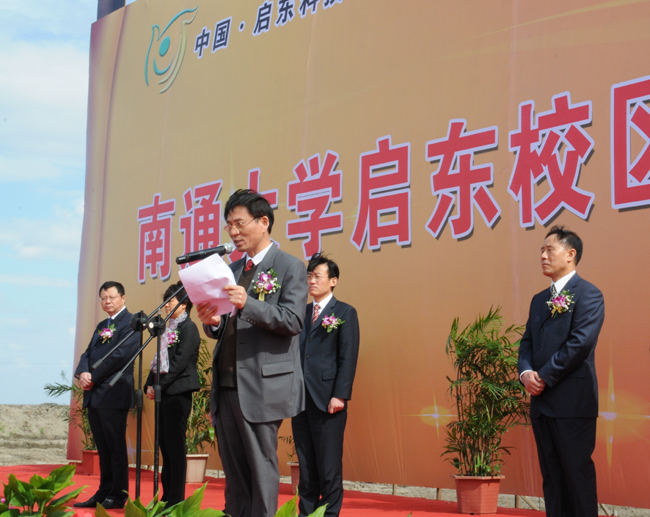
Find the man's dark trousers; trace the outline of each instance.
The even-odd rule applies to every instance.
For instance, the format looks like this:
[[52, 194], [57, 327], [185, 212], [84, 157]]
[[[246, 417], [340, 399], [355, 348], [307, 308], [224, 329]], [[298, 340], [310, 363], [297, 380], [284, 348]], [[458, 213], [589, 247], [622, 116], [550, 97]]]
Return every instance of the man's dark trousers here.
[[95, 495], [96, 501], [101, 502], [108, 497], [112, 498], [119, 502], [126, 501], [128, 489], [128, 455], [125, 438], [127, 423], [128, 409], [95, 409], [91, 404], [88, 408], [88, 417], [90, 426], [98, 451], [100, 462], [100, 485]]
[[299, 437], [296, 450], [301, 469], [299, 488], [300, 502], [300, 515], [308, 515], [312, 513], [319, 507], [327, 504], [326, 515], [339, 515], [343, 501], [342, 478], [342, 463], [344, 432], [347, 420], [347, 408], [333, 414], [324, 412], [317, 407], [307, 390], [306, 409], [291, 420], [294, 437]]

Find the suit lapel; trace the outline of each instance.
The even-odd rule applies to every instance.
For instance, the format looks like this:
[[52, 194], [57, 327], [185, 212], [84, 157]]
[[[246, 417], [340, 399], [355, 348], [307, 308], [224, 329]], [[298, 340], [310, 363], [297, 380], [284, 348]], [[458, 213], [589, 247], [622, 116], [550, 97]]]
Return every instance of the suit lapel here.
[[543, 327], [547, 321], [551, 316], [551, 311], [547, 303], [550, 299], [551, 293], [551, 289], [550, 287], [544, 291], [544, 296], [542, 305], [542, 309], [543, 313], [541, 327]]
[[101, 338], [99, 334], [103, 329], [107, 327], [108, 318], [104, 319], [97, 326], [93, 337], [91, 350], [94, 350], [98, 348], [103, 344]]
[[245, 262], [243, 258], [239, 260], [232, 264], [232, 270], [234, 278], [236, 283], [238, 283], [242, 273], [244, 269]]

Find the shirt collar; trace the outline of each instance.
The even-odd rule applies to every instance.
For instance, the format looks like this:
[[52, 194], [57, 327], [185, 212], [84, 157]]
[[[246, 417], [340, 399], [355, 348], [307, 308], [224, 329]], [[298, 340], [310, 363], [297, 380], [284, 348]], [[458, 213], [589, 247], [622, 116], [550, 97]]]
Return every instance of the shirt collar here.
[[265, 256], [268, 252], [273, 244], [273, 242], [271, 242], [267, 247], [258, 253], [253, 257], [250, 257], [246, 252], [245, 258], [245, 262], [247, 262], [249, 258], [250, 259], [252, 260], [254, 265], [257, 266], [263, 260]]
[[574, 270], [569, 273], [552, 284], [553, 285], [555, 285], [556, 291], [558, 294], [562, 292], [563, 289], [571, 278], [576, 274], [576, 270]]
[[330, 293], [330, 294], [319, 302], [314, 301], [314, 305], [318, 305], [321, 313], [333, 297], [333, 293]]
[[109, 318], [112, 318], [113, 322], [119, 314], [126, 309], [126, 308], [125, 304], [122, 308], [122, 309], [112, 316], [109, 316]]

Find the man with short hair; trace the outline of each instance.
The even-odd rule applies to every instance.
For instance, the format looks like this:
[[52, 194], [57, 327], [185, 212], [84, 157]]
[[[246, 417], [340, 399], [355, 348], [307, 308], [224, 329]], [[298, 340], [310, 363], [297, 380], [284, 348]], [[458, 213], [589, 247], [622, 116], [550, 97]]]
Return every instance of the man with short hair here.
[[604, 299], [600, 290], [577, 275], [576, 268], [582, 256], [582, 240], [574, 233], [556, 225], [548, 233], [541, 249], [542, 273], [553, 281], [551, 287], [535, 295], [531, 303], [529, 316], [519, 350], [519, 365], [520, 379], [531, 396], [530, 416], [538, 450], [547, 515], [551, 517], [596, 517], [598, 504], [595, 467], [591, 457], [595, 447], [596, 421], [598, 414], [598, 389], [594, 359], [596, 343], [604, 321]]
[[126, 442], [126, 431], [128, 411], [134, 404], [134, 390], [133, 367], [128, 368], [114, 386], [110, 388], [109, 383], [131, 358], [138, 348], [138, 336], [136, 332], [96, 368], [92, 366], [104, 356], [131, 331], [130, 323], [131, 315], [125, 307], [125, 291], [121, 282], [107, 281], [100, 287], [99, 292], [102, 308], [110, 317], [98, 323], [88, 347], [81, 357], [75, 373], [84, 392], [83, 407], [88, 409], [88, 418], [100, 461], [100, 484], [96, 493], [88, 501], [75, 503], [74, 507], [95, 507], [99, 502], [107, 509], [123, 508], [127, 498], [128, 486], [128, 456]]
[[226, 286], [230, 301], [237, 309], [234, 316], [221, 315], [218, 306], [208, 303], [198, 304], [197, 309], [207, 335], [218, 340], [214, 351], [211, 402], [211, 414], [217, 435], [219, 452], [226, 478], [225, 499], [225, 512], [233, 517], [273, 517], [278, 509], [279, 475], [277, 452], [278, 430], [283, 419], [294, 416], [304, 408], [304, 387], [300, 362], [299, 339], [307, 296], [306, 268], [300, 260], [278, 249], [269, 238], [275, 217], [268, 201], [254, 190], [237, 190], [225, 205], [224, 215], [227, 223], [225, 227], [238, 251], [244, 252], [244, 257], [230, 265], [237, 284]]
[[307, 268], [309, 292], [314, 301], [306, 307], [303, 331], [300, 336], [301, 361], [306, 389], [306, 409], [292, 419], [293, 434], [300, 466], [299, 503], [300, 516], [310, 515], [319, 507], [326, 505], [325, 516], [338, 516], [342, 507], [343, 493], [342, 461], [344, 432], [347, 420], [347, 406], [351, 396], [359, 349], [359, 323], [355, 308], [336, 299], [332, 294], [339, 280], [339, 267], [334, 261], [321, 254], [316, 254], [310, 260]]

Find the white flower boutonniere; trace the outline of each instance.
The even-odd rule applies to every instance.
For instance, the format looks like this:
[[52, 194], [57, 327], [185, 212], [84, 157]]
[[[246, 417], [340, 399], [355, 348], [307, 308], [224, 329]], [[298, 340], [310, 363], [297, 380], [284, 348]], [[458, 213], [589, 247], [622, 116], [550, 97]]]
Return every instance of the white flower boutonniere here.
[[259, 273], [257, 279], [254, 284], [254, 292], [259, 295], [259, 300], [264, 302], [265, 295], [273, 293], [280, 289], [281, 287], [277, 280], [277, 275], [273, 268], [271, 268], [266, 272]]

